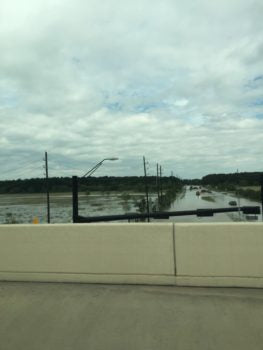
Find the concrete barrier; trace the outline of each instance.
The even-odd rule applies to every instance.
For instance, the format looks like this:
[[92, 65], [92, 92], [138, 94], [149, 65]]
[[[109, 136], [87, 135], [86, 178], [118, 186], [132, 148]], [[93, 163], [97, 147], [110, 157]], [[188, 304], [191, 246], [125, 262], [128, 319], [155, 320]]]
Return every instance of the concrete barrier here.
[[159, 224], [99, 224], [29, 225], [0, 225], [0, 280], [38, 281], [59, 281], [105, 283], [140, 283], [163, 284], [174, 284], [174, 262], [173, 223]]
[[205, 224], [175, 224], [175, 245], [176, 267], [176, 284], [187, 286], [222, 286], [245, 287], [263, 287], [263, 223], [209, 223]]
[[161, 284], [189, 286], [214, 286], [251, 287], [263, 287], [263, 223], [255, 223], [175, 224], [171, 223], [129, 224], [84, 224], [30, 225], [0, 225], [0, 280], [29, 281], [111, 283]]

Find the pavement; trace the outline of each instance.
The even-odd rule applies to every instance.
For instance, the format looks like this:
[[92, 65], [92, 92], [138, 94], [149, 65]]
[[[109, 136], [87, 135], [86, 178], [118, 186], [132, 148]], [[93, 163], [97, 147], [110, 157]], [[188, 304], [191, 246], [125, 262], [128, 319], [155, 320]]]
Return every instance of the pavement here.
[[0, 282], [0, 350], [87, 350], [126, 350], [133, 349], [153, 350], [188, 349], [201, 350], [225, 349], [237, 350], [248, 349], [255, 350], [263, 348], [263, 289], [202, 288], [155, 286], [75, 284], [63, 283], [42, 283]]

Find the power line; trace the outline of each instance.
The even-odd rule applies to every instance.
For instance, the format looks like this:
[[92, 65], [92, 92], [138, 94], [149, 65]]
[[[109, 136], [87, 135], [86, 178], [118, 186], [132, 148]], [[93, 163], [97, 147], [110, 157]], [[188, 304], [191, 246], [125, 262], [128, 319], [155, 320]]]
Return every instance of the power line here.
[[21, 168], [24, 168], [25, 169], [33, 165], [33, 163], [34, 165], [36, 161], [41, 161], [38, 159], [34, 161], [29, 163], [25, 162], [20, 163], [19, 167], [3, 170], [3, 172], [1, 169], [1, 174], [7, 174], [5, 173], [15, 172], [19, 170], [21, 170]]

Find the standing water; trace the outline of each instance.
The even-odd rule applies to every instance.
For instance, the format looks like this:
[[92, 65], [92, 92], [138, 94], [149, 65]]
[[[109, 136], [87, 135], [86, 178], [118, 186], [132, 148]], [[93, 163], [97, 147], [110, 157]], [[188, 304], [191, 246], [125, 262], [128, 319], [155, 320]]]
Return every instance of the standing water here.
[[[238, 198], [231, 194], [226, 193], [211, 191], [211, 193], [205, 192], [203, 193], [198, 190], [190, 190], [190, 187], [186, 186], [182, 193], [178, 195], [177, 199], [175, 200], [170, 209], [172, 211], [191, 210], [213, 208], [227, 208], [231, 207], [228, 202], [235, 202], [241, 206], [259, 206], [260, 203], [246, 199], [242, 198]], [[229, 213], [218, 213], [211, 217], [198, 217], [194, 215], [188, 216], [183, 216], [170, 218], [170, 220], [177, 222], [220, 222], [243, 221], [248, 221], [251, 217], [248, 217], [241, 212], [231, 212]], [[254, 220], [259, 220], [260, 216], [257, 215], [252, 217]], [[195, 194], [199, 192], [199, 195]]]
[[[46, 194], [10, 194], [8, 195], [0, 195], [0, 224], [11, 223], [33, 223], [37, 218], [36, 222], [47, 223]], [[84, 193], [79, 193], [79, 214], [83, 216], [92, 216], [122, 214], [130, 212], [137, 212], [136, 203], [144, 197], [144, 193], [135, 193], [127, 194], [119, 192], [93, 192], [88, 195]], [[172, 204], [169, 211], [193, 210], [207, 208], [217, 208], [230, 207], [229, 202], [234, 201], [238, 202], [238, 198], [229, 194], [217, 192], [207, 193], [202, 193], [198, 197], [195, 190], [190, 190], [190, 187], [185, 187], [182, 192], [178, 194], [177, 198]], [[72, 197], [71, 193], [57, 193], [50, 196], [51, 206], [51, 223], [68, 223], [72, 222]], [[232, 213], [222, 213], [216, 214], [212, 217], [204, 217], [200, 218], [194, 215], [190, 216], [171, 217], [168, 221], [180, 222], [218, 222], [243, 221], [249, 219], [241, 213], [234, 212]], [[241, 206], [259, 206], [260, 203], [241, 198], [240, 203]], [[157, 195], [151, 195], [153, 201]], [[168, 220], [151, 220], [154, 221], [166, 221]], [[256, 216], [256, 219], [261, 218], [261, 216]]]

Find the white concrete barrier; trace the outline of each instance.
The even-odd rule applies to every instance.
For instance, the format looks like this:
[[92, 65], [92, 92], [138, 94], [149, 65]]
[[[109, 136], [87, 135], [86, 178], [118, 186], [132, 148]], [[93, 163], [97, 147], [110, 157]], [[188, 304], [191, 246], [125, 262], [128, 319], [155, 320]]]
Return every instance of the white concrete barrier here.
[[245, 287], [263, 287], [263, 223], [253, 223], [174, 224], [169, 223], [119, 224], [79, 224], [35, 225], [0, 225], [0, 280], [31, 281], [52, 281], [106, 283], [171, 284], [190, 286], [222, 286]]
[[263, 287], [263, 223], [223, 223], [189, 224], [178, 224], [175, 225], [175, 245], [176, 267], [176, 285], [203, 286], [226, 286]]
[[106, 283], [140, 283], [163, 284], [173, 284], [175, 268], [174, 264], [173, 223], [162, 223], [158, 224], [89, 224], [23, 225], [0, 225], [0, 280], [38, 281], [60, 281]]

